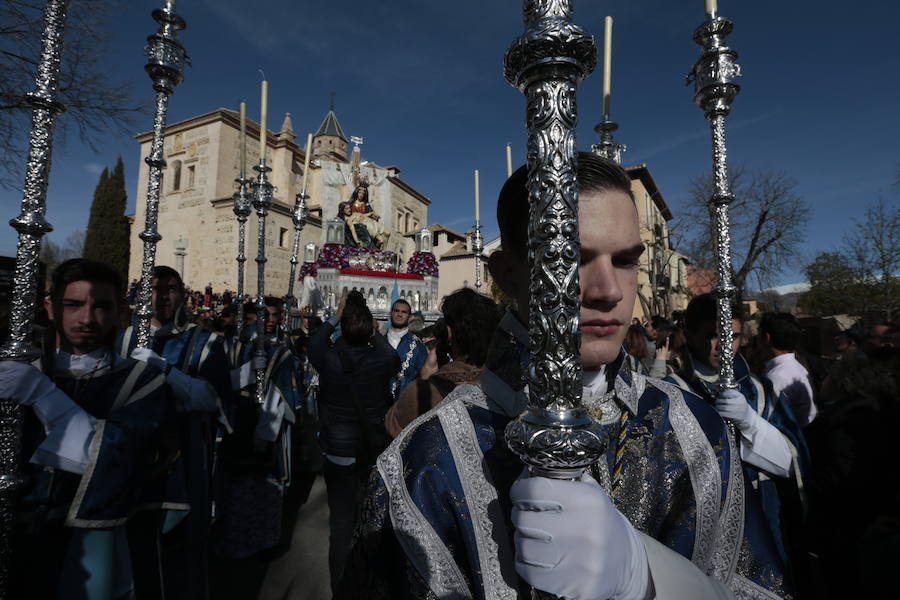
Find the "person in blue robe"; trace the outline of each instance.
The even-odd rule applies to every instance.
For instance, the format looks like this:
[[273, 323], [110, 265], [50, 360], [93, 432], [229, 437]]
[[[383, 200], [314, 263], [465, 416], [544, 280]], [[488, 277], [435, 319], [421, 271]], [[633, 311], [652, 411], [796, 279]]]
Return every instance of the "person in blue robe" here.
[[[784, 534], [789, 523], [783, 523], [783, 500], [788, 502], [795, 527], [802, 522], [803, 477], [809, 464], [809, 455], [802, 429], [784, 395], [775, 393], [770, 382], [753, 374], [743, 356], [736, 349], [733, 362], [734, 376], [739, 386], [736, 397], [738, 410], [723, 403], [718, 387], [718, 353], [715, 298], [707, 293], [691, 299], [685, 314], [685, 333], [688, 349], [684, 366], [665, 379], [698, 395], [733, 420], [740, 435], [740, 450], [743, 469], [750, 486], [758, 496], [783, 559], [802, 571], [802, 552], [798, 532], [786, 540]], [[736, 347], [741, 339], [742, 325], [739, 308], [735, 305], [733, 325]], [[788, 555], [795, 559], [788, 562]]]
[[353, 550], [336, 598], [526, 598], [530, 587], [574, 599], [670, 597], [675, 598], [790, 597], [790, 584], [758, 503], [746, 492], [735, 441], [717, 411], [696, 396], [673, 385], [623, 368], [622, 342], [636, 297], [638, 259], [643, 250], [629, 177], [617, 164], [588, 153], [577, 156], [580, 199], [582, 335], [581, 356], [585, 368], [584, 403], [608, 434], [607, 451], [578, 482], [523, 475], [523, 465], [508, 449], [503, 436], [506, 425], [526, 408], [527, 334], [528, 281], [526, 168], [519, 169], [503, 186], [497, 210], [503, 249], [491, 254], [491, 275], [519, 308], [506, 314], [495, 334], [479, 385], [459, 385], [441, 404], [413, 421], [380, 456], [373, 472]]
[[187, 516], [171, 514], [164, 525], [163, 554], [167, 598], [201, 599], [208, 597], [208, 542], [212, 505], [211, 485], [214, 445], [218, 428], [230, 429], [229, 419], [233, 410], [231, 378], [228, 358], [222, 338], [210, 331], [188, 322], [184, 309], [184, 285], [178, 272], [166, 266], [156, 266], [153, 271], [152, 288], [152, 305], [154, 313], [151, 322], [153, 336], [150, 348], [137, 348], [137, 333], [135, 325], [125, 329], [117, 340], [117, 351], [122, 357], [130, 356], [156, 365], [165, 370], [168, 382], [175, 394], [179, 411], [180, 435], [188, 476], [191, 511]]
[[385, 335], [388, 342], [396, 351], [401, 360], [401, 371], [391, 380], [391, 388], [393, 396], [396, 400], [404, 388], [416, 378], [427, 359], [428, 352], [426, 347], [410, 329], [409, 325], [411, 317], [411, 305], [405, 299], [397, 299], [392, 304], [389, 323], [386, 329]]
[[175, 400], [163, 372], [151, 364], [116, 356], [112, 344], [124, 300], [124, 286], [118, 273], [104, 263], [74, 258], [61, 264], [55, 271], [47, 310], [53, 325], [44, 331], [42, 356], [32, 364], [0, 361], [0, 393], [26, 407], [20, 470], [22, 478], [13, 539], [10, 598], [99, 600], [158, 598], [163, 587], [159, 577], [158, 526], [163, 510], [185, 512], [188, 508], [184, 479], [175, 484], [170, 473], [179, 462], [174, 418]]
[[[247, 335], [240, 345], [239, 366], [233, 378], [233, 386], [237, 392], [234, 430], [224, 437], [219, 454], [218, 492], [219, 520], [216, 551], [222, 558], [234, 560], [244, 558], [275, 546], [281, 541], [283, 497], [291, 483], [293, 427], [303, 407], [303, 388], [298, 378], [302, 374], [298, 359], [288, 344], [280, 339], [278, 327], [283, 315], [283, 300], [273, 297], [266, 297], [266, 314], [265, 361], [258, 363], [255, 357], [255, 328], [244, 328]], [[265, 401], [261, 406], [256, 402], [255, 391], [257, 366], [265, 369], [264, 383]]]

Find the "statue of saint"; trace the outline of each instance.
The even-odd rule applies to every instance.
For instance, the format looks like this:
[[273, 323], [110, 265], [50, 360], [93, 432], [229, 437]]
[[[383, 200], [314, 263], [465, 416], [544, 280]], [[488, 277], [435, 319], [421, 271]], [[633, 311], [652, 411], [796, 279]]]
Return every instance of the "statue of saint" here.
[[351, 198], [347, 203], [340, 203], [338, 217], [345, 221], [348, 227], [350, 237], [354, 244], [346, 244], [362, 248], [373, 248], [384, 249], [389, 238], [390, 234], [380, 222], [379, 216], [375, 214], [368, 198], [368, 191], [366, 186], [360, 185], [355, 189]]

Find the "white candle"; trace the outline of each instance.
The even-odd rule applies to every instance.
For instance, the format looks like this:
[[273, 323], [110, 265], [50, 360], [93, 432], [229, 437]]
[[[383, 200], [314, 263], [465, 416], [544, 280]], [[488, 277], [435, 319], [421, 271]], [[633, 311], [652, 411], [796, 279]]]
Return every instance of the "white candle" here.
[[302, 193], [306, 193], [307, 189], [310, 159], [312, 148], [312, 134], [310, 133], [307, 137], [304, 166], [304, 171], [302, 187]]
[[479, 176], [479, 171], [475, 169], [474, 173], [475, 191], [475, 219], [476, 223], [480, 222], [480, 199]]
[[240, 175], [243, 177], [246, 172], [246, 103], [241, 101], [240, 106]]
[[510, 144], [507, 144], [506, 149], [506, 156], [507, 176], [510, 177], [512, 176], [512, 159], [511, 148]]
[[710, 15], [714, 15], [717, 11], [717, 0], [705, 0], [705, 12]]
[[606, 16], [604, 22], [604, 51], [603, 74], [603, 84], [602, 113], [605, 119], [610, 113], [611, 85], [611, 68], [612, 28], [613, 20], [611, 16]]
[[267, 109], [268, 87], [267, 81], [263, 80], [261, 84], [261, 106], [260, 129], [260, 159], [264, 161], [266, 154], [266, 131]]

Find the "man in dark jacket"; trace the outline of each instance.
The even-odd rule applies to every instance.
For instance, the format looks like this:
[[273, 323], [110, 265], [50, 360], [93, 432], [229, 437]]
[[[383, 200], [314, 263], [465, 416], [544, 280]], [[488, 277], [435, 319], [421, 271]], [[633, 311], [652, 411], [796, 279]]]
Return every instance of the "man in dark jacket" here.
[[[309, 343], [309, 359], [320, 377], [319, 403], [321, 427], [320, 444], [324, 455], [323, 470], [328, 499], [330, 532], [329, 565], [333, 590], [340, 579], [356, 523], [356, 510], [360, 500], [363, 480], [377, 456], [389, 442], [384, 427], [384, 416], [393, 400], [389, 383], [401, 367], [400, 357], [373, 328], [373, 318], [361, 294], [352, 291], [333, 317], [316, 331]], [[341, 326], [342, 336], [332, 346], [330, 339], [339, 319]]]

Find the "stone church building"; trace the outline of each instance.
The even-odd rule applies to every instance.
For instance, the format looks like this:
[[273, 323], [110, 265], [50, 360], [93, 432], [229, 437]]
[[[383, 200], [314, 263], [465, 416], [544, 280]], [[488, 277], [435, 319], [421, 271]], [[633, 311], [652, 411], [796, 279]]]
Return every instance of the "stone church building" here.
[[[210, 283], [216, 292], [237, 289], [237, 221], [232, 209], [240, 158], [239, 113], [222, 108], [167, 126], [163, 158], [168, 162], [162, 179], [158, 225], [162, 239], [157, 245], [157, 265], [169, 265], [179, 271], [188, 287], [201, 290]], [[328, 112], [313, 138], [308, 187], [309, 217], [301, 235], [301, 264], [305, 245], [312, 242], [320, 247], [325, 241], [323, 222], [336, 217], [339, 203], [349, 199], [357, 183], [367, 183], [372, 208], [391, 235], [384, 249], [399, 253], [404, 264], [414, 250], [414, 239], [404, 235], [428, 225], [429, 199], [400, 178], [400, 168], [360, 160], [359, 146], [352, 148], [333, 110]], [[297, 194], [301, 192], [306, 149], [298, 145], [288, 112], [278, 132], [267, 132], [266, 148], [270, 179], [274, 186], [273, 203], [267, 218], [266, 245], [266, 293], [283, 296], [287, 291], [294, 232], [291, 216]], [[139, 279], [143, 242], [137, 237], [144, 227], [149, 168], [145, 161], [150, 152], [152, 131], [135, 136], [140, 145], [140, 168], [137, 182], [136, 213], [131, 216], [131, 256], [128, 279]], [[256, 294], [257, 218], [254, 211], [247, 220], [245, 293]], [[248, 178], [254, 178], [259, 155], [259, 124], [247, 119]]]

